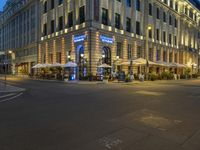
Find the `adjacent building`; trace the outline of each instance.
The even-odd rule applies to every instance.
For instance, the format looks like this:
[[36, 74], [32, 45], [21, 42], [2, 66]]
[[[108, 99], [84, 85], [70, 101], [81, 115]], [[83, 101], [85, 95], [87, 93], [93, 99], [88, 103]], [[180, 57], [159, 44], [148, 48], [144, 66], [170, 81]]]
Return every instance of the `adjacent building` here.
[[5, 56], [1, 64], [5, 64], [5, 62], [9, 64], [10, 64], [9, 67], [12, 72], [18, 74], [28, 74], [32, 72], [31, 67], [35, 64], [37, 63], [37, 55], [39, 34], [39, 0], [8, 0], [5, 6], [4, 7], [3, 11], [0, 15], [0, 51], [4, 51], [5, 53], [9, 59], [8, 61], [5, 60]]

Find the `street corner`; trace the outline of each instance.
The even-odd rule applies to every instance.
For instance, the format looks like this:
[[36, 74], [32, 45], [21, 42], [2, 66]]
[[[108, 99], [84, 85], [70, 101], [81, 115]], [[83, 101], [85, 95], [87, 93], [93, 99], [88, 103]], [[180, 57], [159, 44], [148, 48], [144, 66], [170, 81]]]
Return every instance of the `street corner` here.
[[25, 91], [25, 89], [23, 88], [21, 88], [13, 86], [8, 85], [0, 84], [0, 103], [12, 100], [22, 95]]

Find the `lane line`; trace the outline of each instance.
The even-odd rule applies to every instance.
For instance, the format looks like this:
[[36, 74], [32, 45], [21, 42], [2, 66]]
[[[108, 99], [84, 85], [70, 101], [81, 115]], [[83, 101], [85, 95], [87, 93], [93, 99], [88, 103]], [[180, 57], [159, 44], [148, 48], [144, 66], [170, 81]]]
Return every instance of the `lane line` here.
[[3, 100], [0, 101], [0, 103], [7, 101], [9, 101], [18, 97], [22, 95], [24, 93], [19, 93], [19, 94], [13, 97]]
[[2, 98], [9, 97], [16, 94], [17, 93], [11, 93], [6, 95], [0, 96], [0, 100]]

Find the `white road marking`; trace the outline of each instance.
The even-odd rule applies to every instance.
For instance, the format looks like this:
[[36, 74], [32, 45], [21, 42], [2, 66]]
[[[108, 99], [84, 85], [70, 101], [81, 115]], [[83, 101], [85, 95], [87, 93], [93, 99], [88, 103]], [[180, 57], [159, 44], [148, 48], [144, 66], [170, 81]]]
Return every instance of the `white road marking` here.
[[17, 95], [7, 99], [3, 100], [0, 101], [0, 103], [7, 101], [9, 101], [18, 97], [22, 95], [24, 93], [21, 93], [17, 94]]
[[0, 100], [2, 98], [9, 97], [13, 95], [15, 95], [15, 93], [11, 93], [6, 95], [0, 96]]

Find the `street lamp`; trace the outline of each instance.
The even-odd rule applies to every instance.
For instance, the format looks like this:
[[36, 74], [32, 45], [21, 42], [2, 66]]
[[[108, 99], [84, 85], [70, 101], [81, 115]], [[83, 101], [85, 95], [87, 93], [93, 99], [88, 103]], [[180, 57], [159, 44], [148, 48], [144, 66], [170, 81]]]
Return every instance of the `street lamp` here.
[[114, 64], [113, 70], [114, 70], [115, 73], [116, 71], [116, 67], [117, 65], [116, 64], [119, 59], [119, 56], [116, 56], [116, 60], [115, 58], [113, 65]]
[[146, 62], [147, 60], [146, 65], [146, 80], [148, 80], [149, 68], [149, 63], [148, 65], [149, 57], [149, 31], [152, 30], [152, 26], [150, 25], [148, 25], [146, 31]]

